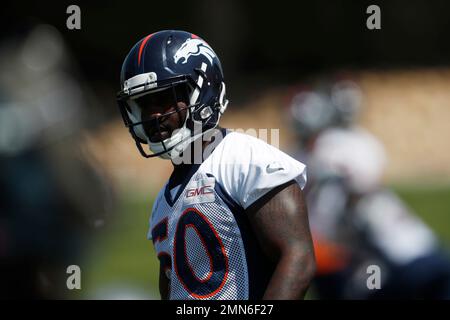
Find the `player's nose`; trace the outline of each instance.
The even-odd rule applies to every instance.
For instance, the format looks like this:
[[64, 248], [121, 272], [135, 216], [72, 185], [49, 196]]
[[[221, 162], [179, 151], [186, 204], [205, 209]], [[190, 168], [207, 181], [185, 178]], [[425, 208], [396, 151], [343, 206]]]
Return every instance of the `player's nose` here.
[[141, 114], [142, 120], [151, 120], [160, 117], [162, 114], [162, 110], [159, 108], [142, 108], [141, 110]]

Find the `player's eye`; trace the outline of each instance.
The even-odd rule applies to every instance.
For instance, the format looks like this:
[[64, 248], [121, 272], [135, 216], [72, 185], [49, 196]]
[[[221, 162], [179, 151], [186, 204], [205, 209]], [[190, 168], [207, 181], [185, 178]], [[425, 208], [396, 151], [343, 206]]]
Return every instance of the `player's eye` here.
[[136, 99], [135, 100], [136, 103], [142, 111], [147, 111], [147, 112], [151, 111], [157, 113], [164, 113], [164, 111], [176, 105], [175, 99], [170, 90], [166, 89], [166, 90], [150, 93]]
[[163, 114], [169, 111], [177, 106], [177, 102], [184, 102], [188, 106], [189, 95], [188, 86], [183, 83], [177, 85], [173, 87], [166, 88], [163, 90], [148, 93], [140, 97], [135, 99], [136, 103], [141, 110], [146, 113], [159, 113]]

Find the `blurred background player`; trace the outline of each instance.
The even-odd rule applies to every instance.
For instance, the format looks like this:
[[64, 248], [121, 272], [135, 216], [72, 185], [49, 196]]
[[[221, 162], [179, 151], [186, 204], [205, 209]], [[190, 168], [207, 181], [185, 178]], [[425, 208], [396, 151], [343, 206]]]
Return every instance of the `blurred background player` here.
[[85, 246], [93, 230], [102, 226], [112, 211], [113, 191], [103, 172], [81, 143], [84, 131], [96, 124], [88, 121], [87, 112], [95, 108], [88, 91], [79, 82], [69, 53], [59, 32], [49, 25], [36, 25], [25, 32], [2, 42], [0, 57], [0, 67], [3, 71], [0, 78], [0, 191], [0, 294], [1, 299], [31, 298], [66, 298], [70, 292], [66, 286], [67, 266], [75, 264], [82, 268]]
[[[318, 270], [315, 282], [315, 288], [319, 298], [344, 299], [356, 299], [423, 298], [450, 299], [450, 264], [433, 233], [403, 202], [396, 194], [381, 182], [387, 160], [383, 145], [371, 133], [356, 125], [356, 118], [363, 102], [363, 95], [357, 84], [349, 79], [335, 81], [322, 82], [311, 88], [299, 90], [291, 100], [290, 109], [294, 128], [298, 134], [300, 150], [298, 158], [308, 165], [309, 183], [307, 187], [307, 202], [309, 210], [317, 260]], [[381, 290], [368, 290], [366, 283], [368, 276], [367, 269], [368, 265], [378, 265], [381, 271]]]

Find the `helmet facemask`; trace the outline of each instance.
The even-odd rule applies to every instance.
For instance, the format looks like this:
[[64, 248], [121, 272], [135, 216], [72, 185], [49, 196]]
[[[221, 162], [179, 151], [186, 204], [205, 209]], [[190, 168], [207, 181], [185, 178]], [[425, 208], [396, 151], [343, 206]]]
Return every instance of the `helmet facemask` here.
[[[212, 105], [201, 104], [201, 85], [204, 79], [200, 73], [198, 82], [192, 81], [191, 77], [184, 77], [167, 82], [139, 92], [132, 95], [127, 95], [118, 98], [119, 104], [124, 121], [134, 139], [141, 154], [146, 158], [158, 156], [164, 159], [173, 159], [180, 156], [183, 152], [192, 142], [217, 126], [220, 116], [225, 110], [228, 102], [225, 98], [225, 86], [223, 82], [220, 94]], [[179, 113], [180, 125], [170, 133], [165, 126], [165, 122], [173, 113]], [[152, 108], [157, 107], [150, 113], [161, 113], [159, 116], [149, 118], [145, 114], [147, 108]], [[164, 132], [167, 137], [167, 132], [171, 135], [160, 141], [151, 140], [152, 136], [164, 137]], [[142, 144], [148, 144], [151, 154], [145, 152]], [[179, 102], [184, 102], [184, 107], [179, 107]], [[167, 101], [170, 95], [173, 101]], [[163, 103], [158, 106], [158, 99]], [[166, 109], [170, 111], [163, 113]]]

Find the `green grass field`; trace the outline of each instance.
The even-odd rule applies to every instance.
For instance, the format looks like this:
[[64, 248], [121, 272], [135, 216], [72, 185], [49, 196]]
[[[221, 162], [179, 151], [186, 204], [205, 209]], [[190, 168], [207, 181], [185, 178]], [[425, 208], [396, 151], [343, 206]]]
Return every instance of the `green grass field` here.
[[[154, 252], [151, 241], [147, 240], [148, 222], [153, 198], [140, 196], [125, 195], [120, 209], [113, 220], [96, 235], [90, 242], [94, 244], [90, 249], [82, 266], [83, 277], [82, 290], [75, 298], [105, 298], [105, 291], [111, 290], [116, 292], [120, 288], [140, 294], [143, 298], [159, 298], [158, 287], [159, 264]], [[431, 187], [423, 188], [396, 186], [393, 188], [419, 216], [429, 225], [433, 228], [446, 247], [450, 249], [450, 187]], [[118, 295], [119, 299], [125, 297]]]

